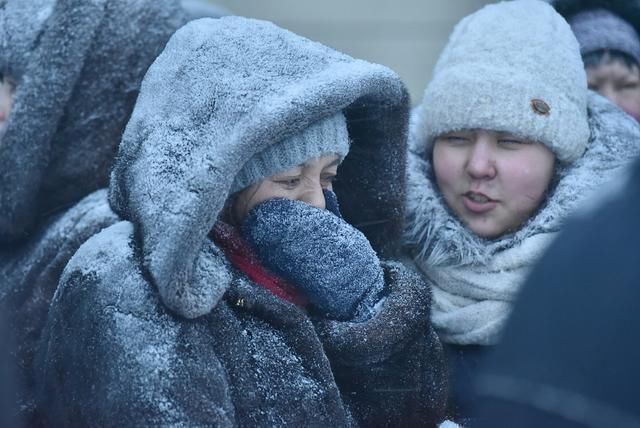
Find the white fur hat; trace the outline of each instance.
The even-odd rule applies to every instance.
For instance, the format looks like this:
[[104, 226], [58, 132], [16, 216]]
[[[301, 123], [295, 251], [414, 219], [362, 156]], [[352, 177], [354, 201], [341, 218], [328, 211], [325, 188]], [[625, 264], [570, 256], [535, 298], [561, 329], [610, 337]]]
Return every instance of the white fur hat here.
[[434, 76], [425, 91], [424, 98], [415, 124], [422, 128], [420, 134], [426, 136], [425, 144], [429, 150], [435, 137], [447, 132], [466, 129], [484, 129], [508, 132], [543, 143], [552, 150], [560, 161], [572, 162], [581, 156], [586, 148], [590, 133], [587, 121], [587, 83], [578, 43], [566, 21], [548, 4], [538, 0], [517, 0], [490, 5], [465, 18], [456, 26], [434, 70]]

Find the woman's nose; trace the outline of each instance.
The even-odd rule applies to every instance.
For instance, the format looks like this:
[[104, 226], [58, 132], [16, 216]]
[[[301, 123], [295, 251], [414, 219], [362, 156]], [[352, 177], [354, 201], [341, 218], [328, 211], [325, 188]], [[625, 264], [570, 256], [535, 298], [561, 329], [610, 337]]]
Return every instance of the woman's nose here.
[[304, 194], [301, 200], [317, 208], [321, 209], [325, 209], [326, 203], [323, 192], [323, 188], [319, 182], [317, 183], [309, 184], [309, 188], [306, 189]]
[[495, 156], [495, 145], [490, 142], [480, 138], [471, 146], [467, 163], [467, 171], [470, 176], [475, 179], [489, 179], [495, 177], [496, 173]]

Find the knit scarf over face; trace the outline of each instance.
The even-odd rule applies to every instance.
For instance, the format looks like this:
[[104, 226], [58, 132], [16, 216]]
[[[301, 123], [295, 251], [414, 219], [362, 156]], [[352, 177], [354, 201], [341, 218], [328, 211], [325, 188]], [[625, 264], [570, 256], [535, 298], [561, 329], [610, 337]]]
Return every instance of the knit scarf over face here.
[[253, 282], [267, 289], [280, 298], [294, 304], [302, 307], [306, 306], [307, 302], [305, 298], [289, 283], [266, 269], [261, 264], [251, 247], [242, 237], [236, 228], [224, 222], [218, 221], [209, 235], [213, 240], [223, 251], [228, 259], [235, 268], [246, 275]]
[[[597, 95], [589, 94], [589, 121], [591, 136], [586, 153], [571, 165], [557, 165], [553, 186], [546, 200], [534, 215], [516, 231], [492, 240], [480, 238], [463, 225], [447, 207], [434, 181], [432, 167], [419, 134], [419, 127], [411, 126], [407, 197], [407, 226], [405, 240], [412, 248], [416, 263], [433, 287], [432, 321], [443, 342], [464, 345], [489, 345], [497, 343], [514, 301], [529, 271], [572, 212], [598, 191], [639, 153], [637, 124], [629, 117]], [[412, 122], [421, 112], [419, 106], [414, 112]]]

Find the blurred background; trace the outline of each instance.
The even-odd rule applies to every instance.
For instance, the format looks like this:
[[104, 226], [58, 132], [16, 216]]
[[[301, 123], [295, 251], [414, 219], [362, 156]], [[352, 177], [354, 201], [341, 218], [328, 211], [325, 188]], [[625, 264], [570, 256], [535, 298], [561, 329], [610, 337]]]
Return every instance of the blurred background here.
[[356, 57], [383, 64], [397, 72], [407, 85], [414, 105], [419, 102], [436, 61], [454, 26], [460, 19], [485, 5], [494, 2], [485, 0], [402, 0], [396, 1], [374, 0], [330, 0], [316, 1], [294, 0], [216, 0], [211, 3], [221, 6], [235, 14], [269, 20], [294, 32], [327, 45]]

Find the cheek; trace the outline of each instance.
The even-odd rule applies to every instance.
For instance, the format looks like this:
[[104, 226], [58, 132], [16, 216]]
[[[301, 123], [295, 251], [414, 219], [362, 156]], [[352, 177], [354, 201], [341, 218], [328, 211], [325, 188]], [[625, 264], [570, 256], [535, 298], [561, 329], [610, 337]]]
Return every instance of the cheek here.
[[625, 97], [621, 99], [619, 107], [624, 111], [633, 117], [638, 121], [640, 121], [640, 90], [633, 91], [629, 91], [630, 93], [625, 95]]
[[508, 192], [509, 199], [515, 211], [522, 215], [527, 216], [537, 209], [542, 202], [544, 198], [552, 177], [553, 171], [553, 160], [541, 158], [534, 161], [530, 159], [524, 159], [526, 161], [514, 162], [509, 170], [509, 174], [503, 182]]
[[434, 148], [433, 159], [433, 167], [437, 185], [443, 193], [457, 186], [460, 179], [460, 173], [462, 169], [461, 163], [458, 156], [448, 147], [439, 148], [437, 144]]

